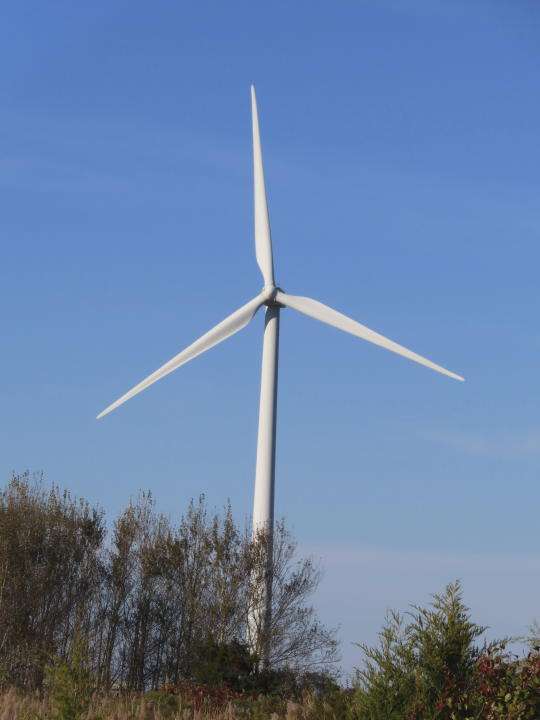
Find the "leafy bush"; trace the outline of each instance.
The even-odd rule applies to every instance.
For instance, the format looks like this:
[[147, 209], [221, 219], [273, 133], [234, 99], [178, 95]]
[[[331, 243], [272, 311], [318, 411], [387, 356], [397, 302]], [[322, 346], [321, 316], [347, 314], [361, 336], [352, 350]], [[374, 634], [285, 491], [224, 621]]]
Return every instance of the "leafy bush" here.
[[55, 659], [51, 665], [46, 668], [46, 682], [55, 712], [52, 720], [76, 720], [87, 713], [95, 687], [95, 680], [88, 666], [88, 645], [86, 640], [80, 632], [76, 630], [70, 650], [69, 660]]
[[167, 718], [172, 715], [176, 714], [179, 708], [179, 702], [175, 695], [165, 691], [147, 691], [142, 697], [144, 704], [161, 715]]
[[251, 688], [259, 659], [249, 651], [247, 645], [236, 640], [229, 642], [218, 642], [210, 636], [195, 648], [192, 667], [192, 675], [195, 682], [202, 685], [215, 686], [224, 685], [233, 690], [238, 692]]
[[473, 668], [481, 652], [473, 643], [486, 629], [471, 621], [468, 608], [463, 604], [460, 583], [456, 582], [447, 586], [443, 595], [434, 595], [432, 604], [426, 610], [415, 605], [408, 614], [409, 622], [397, 612], [390, 612], [385, 625], [379, 634], [380, 644], [377, 648], [360, 645], [365, 657], [365, 667], [357, 672], [356, 690], [353, 701], [355, 716], [361, 720], [431, 720], [442, 716], [438, 704], [448, 686], [448, 677], [452, 677], [456, 692], [462, 692], [471, 680]]
[[436, 706], [440, 713], [439, 718], [446, 720], [458, 720], [471, 717], [475, 720], [538, 720], [540, 716], [540, 655], [538, 651], [530, 652], [524, 659], [506, 653], [504, 644], [487, 649], [483, 655], [477, 660], [468, 685], [464, 688], [450, 673], [441, 696]]
[[365, 659], [365, 667], [357, 672], [357, 681], [350, 709], [351, 717], [357, 720], [540, 720], [540, 648], [530, 639], [532, 650], [524, 659], [506, 652], [504, 643], [478, 648], [474, 643], [486, 629], [471, 621], [468, 608], [463, 604], [460, 584], [448, 585], [443, 595], [434, 595], [432, 604], [426, 609], [415, 606], [407, 615], [410, 620], [395, 612], [390, 612], [385, 625], [379, 634], [380, 642], [376, 649], [361, 644]]

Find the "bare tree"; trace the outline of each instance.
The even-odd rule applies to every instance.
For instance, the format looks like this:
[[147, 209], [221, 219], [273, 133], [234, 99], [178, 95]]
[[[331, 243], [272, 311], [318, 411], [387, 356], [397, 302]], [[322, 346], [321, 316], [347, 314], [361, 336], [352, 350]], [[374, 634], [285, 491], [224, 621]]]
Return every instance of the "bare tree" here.
[[[236, 525], [229, 505], [222, 513], [210, 512], [202, 495], [176, 523], [157, 511], [151, 493], [143, 493], [123, 511], [114, 523], [109, 546], [106, 542], [102, 512], [54, 488], [47, 492], [41, 483], [23, 476], [14, 478], [0, 494], [0, 660], [4, 676], [18, 685], [39, 686], [45, 665], [55, 657], [68, 658], [76, 632], [87, 638], [88, 661], [100, 687], [141, 691], [192, 677], [194, 656], [205, 641], [219, 645], [246, 644], [248, 617], [257, 599], [252, 578], [268, 572], [266, 539], [262, 537], [253, 541], [248, 528]], [[319, 582], [319, 571], [310, 559], [295, 560], [296, 547], [283, 523], [278, 523], [273, 546], [272, 585], [273, 617], [268, 638], [271, 667], [319, 668], [336, 660], [336, 636], [318, 623], [314, 610], [307, 602]]]
[[[272, 669], [287, 666], [299, 671], [318, 670], [331, 666], [338, 661], [338, 646], [335, 629], [327, 629], [318, 621], [314, 607], [309, 604], [309, 600], [317, 588], [320, 580], [320, 570], [311, 558], [297, 558], [297, 545], [282, 520], [276, 524], [272, 544], [273, 561], [271, 566], [272, 606], [271, 624], [268, 630], [269, 637], [264, 639], [264, 627], [259, 628], [262, 638], [261, 642], [267, 642], [269, 647], [269, 664]], [[249, 554], [252, 561], [260, 569], [254, 574], [260, 578], [269, 571], [266, 561], [269, 539], [261, 532], [252, 544]], [[260, 599], [252, 594], [257, 593], [257, 581], [250, 588], [248, 595], [251, 602], [258, 603]]]

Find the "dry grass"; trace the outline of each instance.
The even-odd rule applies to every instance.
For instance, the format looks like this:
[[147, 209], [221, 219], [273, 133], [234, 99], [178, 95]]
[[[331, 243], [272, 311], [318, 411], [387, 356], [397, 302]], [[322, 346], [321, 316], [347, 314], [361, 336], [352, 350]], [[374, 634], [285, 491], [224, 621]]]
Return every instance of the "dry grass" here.
[[229, 703], [221, 709], [201, 706], [196, 707], [178, 697], [167, 704], [166, 697], [124, 696], [119, 695], [99, 696], [94, 697], [87, 713], [77, 718], [63, 716], [56, 711], [53, 701], [46, 694], [24, 694], [14, 689], [10, 689], [0, 694], [0, 720], [344, 720], [344, 714], [311, 696], [307, 696], [302, 703], [264, 698], [243, 703]]

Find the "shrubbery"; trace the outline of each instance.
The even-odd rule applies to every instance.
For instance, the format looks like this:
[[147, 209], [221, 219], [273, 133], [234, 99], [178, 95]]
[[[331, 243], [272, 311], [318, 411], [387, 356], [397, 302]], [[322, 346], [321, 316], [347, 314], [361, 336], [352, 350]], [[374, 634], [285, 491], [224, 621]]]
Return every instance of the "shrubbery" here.
[[[245, 642], [252, 572], [263, 552], [234, 522], [229, 507], [223, 515], [210, 515], [202, 498], [175, 524], [156, 511], [150, 495], [143, 495], [118, 517], [108, 544], [102, 512], [56, 488], [49, 490], [25, 476], [14, 478], [0, 494], [0, 689], [0, 717], [69, 720], [113, 717], [123, 720], [219, 719], [278, 720], [540, 720], [540, 628], [533, 629], [530, 654], [522, 658], [511, 654], [502, 642], [487, 646], [479, 641], [486, 629], [472, 621], [458, 582], [450, 585], [425, 608], [414, 606], [406, 613], [389, 612], [376, 647], [360, 646], [364, 658], [352, 688], [341, 688], [327, 668], [332, 666], [336, 648], [335, 636], [320, 625], [307, 601], [317, 584], [319, 573], [310, 560], [293, 561], [295, 546], [282, 524], [278, 526], [274, 548], [273, 601], [276, 607], [272, 632], [272, 665], [264, 668]], [[37, 688], [44, 692], [41, 700], [27, 691]]]
[[443, 595], [434, 595], [432, 604], [427, 608], [414, 607], [406, 617], [394, 612], [390, 613], [380, 634], [380, 645], [375, 648], [362, 646], [365, 662], [363, 669], [359, 670], [351, 710], [352, 717], [359, 720], [538, 720], [540, 716], [540, 656], [538, 647], [525, 658], [508, 655], [503, 644], [479, 647], [476, 642], [486, 629], [472, 621], [463, 600], [459, 583], [448, 585]]
[[[433, 602], [427, 608], [415, 607], [406, 615], [391, 612], [382, 630], [378, 648], [363, 646], [364, 666], [358, 673], [355, 688], [343, 689], [326, 673], [300, 673], [286, 668], [262, 669], [244, 644], [238, 642], [220, 643], [208, 637], [194, 649], [192, 680], [168, 685], [140, 696], [135, 701], [135, 714], [138, 718], [145, 707], [153, 718], [243, 718], [247, 720], [286, 719], [311, 720], [538, 720], [540, 716], [540, 648], [534, 646], [526, 657], [518, 657], [509, 653], [504, 644], [478, 645], [485, 628], [473, 622], [463, 602], [459, 583], [448, 586], [443, 594], [433, 596]], [[71, 667], [58, 666], [54, 671], [55, 683], [51, 684], [53, 708], [57, 708], [56, 720], [78, 720], [88, 707], [91, 682], [84, 665], [85, 650], [84, 644], [75, 646]]]
[[76, 630], [69, 651], [69, 662], [55, 657], [52, 662], [45, 666], [45, 685], [54, 710], [52, 720], [76, 720], [87, 713], [90, 706], [93, 694], [96, 689], [96, 678], [92, 675], [89, 666], [88, 641]]
[[476, 662], [467, 684], [458, 683], [450, 672], [437, 705], [440, 718], [451, 720], [463, 718], [473, 718], [477, 720], [538, 720], [540, 716], [540, 655], [537, 651], [531, 652], [523, 658], [507, 653], [504, 644], [486, 649]]

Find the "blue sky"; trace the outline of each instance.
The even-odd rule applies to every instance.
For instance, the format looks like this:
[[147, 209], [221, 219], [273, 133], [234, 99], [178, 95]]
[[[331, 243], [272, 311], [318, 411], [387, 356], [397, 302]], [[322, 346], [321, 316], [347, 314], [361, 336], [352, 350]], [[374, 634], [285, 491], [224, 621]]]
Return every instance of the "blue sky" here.
[[229, 498], [240, 521], [251, 512], [263, 314], [248, 329], [178, 371], [99, 422], [95, 414], [261, 289], [253, 245], [249, 84], [257, 88], [277, 280], [288, 293], [313, 296], [467, 378], [463, 385], [287, 310], [282, 316], [276, 514], [285, 516], [302, 547], [317, 554], [326, 573], [316, 601], [327, 624], [342, 624], [345, 668], [360, 661], [350, 641], [373, 642], [387, 607], [405, 608], [459, 576], [476, 618], [499, 634], [523, 632], [539, 611], [540, 555], [537, 527], [540, 503], [539, 312], [540, 8], [536, 2], [355, 1], [351, 2], [116, 2], [110, 3], [24, 2], [4, 8], [0, 39], [0, 221], [1, 261], [0, 449], [1, 477], [29, 469], [103, 506], [112, 516], [141, 488], [151, 488], [164, 512], [176, 513], [201, 492], [218, 508]]

